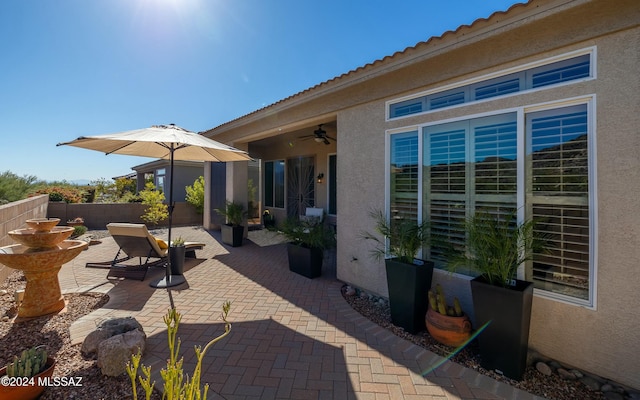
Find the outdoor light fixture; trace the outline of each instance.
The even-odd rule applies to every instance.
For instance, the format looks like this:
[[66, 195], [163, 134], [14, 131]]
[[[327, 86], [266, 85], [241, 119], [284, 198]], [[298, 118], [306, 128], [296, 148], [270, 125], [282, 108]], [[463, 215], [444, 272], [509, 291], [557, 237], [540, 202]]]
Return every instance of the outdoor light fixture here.
[[322, 183], [324, 177], [324, 173], [319, 173], [317, 177], [317, 181], [318, 183]]

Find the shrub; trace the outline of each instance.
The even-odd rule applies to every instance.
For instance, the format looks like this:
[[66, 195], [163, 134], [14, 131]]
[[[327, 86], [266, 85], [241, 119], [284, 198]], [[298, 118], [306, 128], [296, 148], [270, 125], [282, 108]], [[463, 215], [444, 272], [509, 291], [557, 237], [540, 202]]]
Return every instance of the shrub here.
[[141, 217], [141, 219], [154, 225], [168, 218], [168, 206], [162, 202], [166, 199], [164, 195], [161, 191], [158, 191], [153, 183], [147, 182], [144, 190], [139, 193], [140, 198], [142, 199], [142, 203], [149, 206]]
[[204, 177], [200, 175], [194, 182], [192, 186], [186, 186], [186, 201], [195, 207], [197, 213], [202, 214], [204, 209], [205, 188], [205, 184]]
[[86, 233], [87, 229], [87, 227], [83, 225], [79, 225], [74, 227], [74, 231], [71, 236], [73, 238], [75, 238], [81, 236]]
[[84, 190], [78, 187], [70, 186], [64, 186], [55, 185], [51, 186], [47, 186], [39, 189], [35, 191], [35, 194], [49, 194], [49, 200], [53, 202], [56, 201], [63, 201], [67, 203], [79, 203], [83, 202], [84, 196]]

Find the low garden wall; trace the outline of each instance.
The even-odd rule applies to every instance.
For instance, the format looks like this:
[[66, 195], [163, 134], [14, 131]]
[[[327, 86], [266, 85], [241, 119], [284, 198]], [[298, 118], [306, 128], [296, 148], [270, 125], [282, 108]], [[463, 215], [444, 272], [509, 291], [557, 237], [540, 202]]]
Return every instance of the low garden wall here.
[[[96, 229], [105, 230], [107, 224], [112, 222], [145, 223], [139, 216], [143, 215], [148, 206], [137, 203], [78, 203], [50, 202], [48, 206], [48, 217], [61, 219], [60, 225], [64, 225], [65, 221], [71, 220], [77, 217], [82, 217], [84, 220], [84, 225], [89, 229]], [[173, 226], [198, 225], [202, 225], [203, 221], [203, 216], [195, 211], [195, 208], [186, 202], [175, 203], [173, 215]], [[158, 227], [168, 226], [168, 219], [158, 224]]]
[[[48, 200], [48, 195], [42, 195], [6, 204], [0, 206], [0, 246], [4, 246], [16, 244], [8, 235], [8, 232], [20, 228], [26, 227], [25, 220], [35, 218], [43, 218], [47, 216]], [[13, 270], [0, 264], [0, 281], [3, 281]]]

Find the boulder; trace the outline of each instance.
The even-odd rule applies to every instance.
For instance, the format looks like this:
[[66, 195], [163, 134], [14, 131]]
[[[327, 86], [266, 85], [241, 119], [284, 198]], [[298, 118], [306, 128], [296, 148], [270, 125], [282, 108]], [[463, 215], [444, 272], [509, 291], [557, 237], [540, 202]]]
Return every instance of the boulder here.
[[105, 320], [92, 332], [86, 337], [82, 344], [81, 351], [84, 356], [89, 356], [97, 352], [99, 344], [103, 341], [116, 335], [137, 329], [142, 332], [144, 331], [140, 323], [135, 319], [131, 317], [125, 317], [123, 318], [116, 318]]
[[131, 359], [131, 355], [139, 352], [143, 353], [146, 345], [146, 335], [140, 330], [136, 329], [122, 334], [116, 335], [104, 340], [98, 345], [97, 358], [97, 364], [103, 375], [112, 376], [118, 376], [126, 373], [126, 365]]

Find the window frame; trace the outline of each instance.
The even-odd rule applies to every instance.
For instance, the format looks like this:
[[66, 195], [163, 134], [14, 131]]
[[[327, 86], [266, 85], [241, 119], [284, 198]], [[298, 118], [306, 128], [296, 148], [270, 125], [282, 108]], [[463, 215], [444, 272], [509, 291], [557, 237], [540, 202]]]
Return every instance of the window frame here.
[[[596, 169], [597, 163], [596, 152], [596, 94], [589, 94], [576, 97], [542, 103], [524, 105], [481, 113], [465, 115], [457, 117], [394, 128], [385, 131], [385, 209], [390, 211], [391, 203], [391, 144], [392, 136], [417, 131], [418, 135], [418, 162], [421, 167], [418, 170], [418, 220], [423, 221], [423, 170], [422, 166], [424, 161], [424, 129], [428, 127], [511, 113], [516, 113], [517, 155], [517, 169], [516, 173], [517, 185], [516, 195], [517, 207], [517, 217], [519, 221], [524, 221], [526, 217], [526, 138], [525, 134], [526, 124], [526, 115], [534, 112], [558, 109], [578, 105], [586, 105], [587, 110], [588, 142], [588, 175], [589, 189], [588, 193], [589, 215], [589, 280], [588, 299], [586, 300], [537, 288], [534, 289], [534, 295], [568, 304], [596, 310], [597, 303], [598, 270], [597, 266], [598, 254], [598, 229], [597, 190]], [[525, 264], [518, 268], [518, 279], [525, 279]]]
[[[264, 200], [265, 207], [268, 207], [276, 209], [286, 209], [286, 189], [287, 185], [286, 168], [286, 160], [282, 159], [274, 159], [272, 160], [265, 160], [263, 169], [264, 171], [262, 178], [265, 181], [263, 190]], [[276, 169], [275, 167], [276, 163], [282, 163], [283, 167], [284, 176], [283, 177], [283, 188], [282, 192], [283, 206], [281, 207], [276, 204]], [[267, 171], [266, 165], [269, 163], [273, 164], [272, 173], [272, 182], [271, 195], [272, 193], [271, 205], [267, 204], [267, 196], [266, 179], [265, 179]]]
[[[457, 82], [453, 84], [445, 85], [429, 90], [385, 101], [385, 118], [386, 122], [433, 113], [443, 110], [448, 110], [517, 95], [527, 94], [539, 91], [596, 79], [597, 75], [596, 61], [597, 57], [597, 48], [592, 46], [510, 68]], [[549, 67], [555, 63], [560, 63], [585, 55], [589, 55], [590, 71], [589, 76], [558, 83], [532, 88], [528, 86], [531, 79], [530, 73], [534, 70]], [[523, 74], [523, 79], [520, 83], [520, 90], [487, 98], [476, 100], [474, 92], [478, 87], [487, 85], [509, 76]], [[452, 93], [461, 89], [464, 91], [465, 102], [445, 107], [433, 109], [427, 109], [428, 101], [435, 96], [439, 97], [448, 93]], [[391, 116], [391, 108], [401, 103], [409, 103], [413, 101], [417, 103], [421, 98], [422, 112], [407, 114], [396, 116]]]

